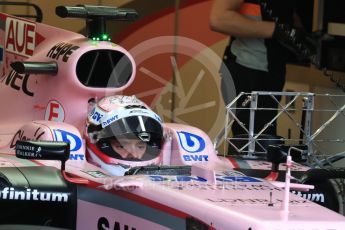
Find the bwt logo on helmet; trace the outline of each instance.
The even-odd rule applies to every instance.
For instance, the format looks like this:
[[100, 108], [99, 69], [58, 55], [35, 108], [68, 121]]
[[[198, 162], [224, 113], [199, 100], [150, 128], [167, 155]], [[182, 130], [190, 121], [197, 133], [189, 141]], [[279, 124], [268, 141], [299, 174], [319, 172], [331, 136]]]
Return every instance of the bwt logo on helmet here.
[[82, 142], [80, 138], [76, 135], [72, 133], [68, 132], [64, 130], [58, 129], [54, 129], [56, 130], [53, 130], [55, 137], [56, 141], [61, 141], [70, 143], [70, 152], [77, 151], [81, 148], [82, 144]]
[[102, 127], [105, 127], [117, 120], [118, 120], [119, 115], [115, 115], [111, 117], [110, 118], [103, 122], [102, 123]]

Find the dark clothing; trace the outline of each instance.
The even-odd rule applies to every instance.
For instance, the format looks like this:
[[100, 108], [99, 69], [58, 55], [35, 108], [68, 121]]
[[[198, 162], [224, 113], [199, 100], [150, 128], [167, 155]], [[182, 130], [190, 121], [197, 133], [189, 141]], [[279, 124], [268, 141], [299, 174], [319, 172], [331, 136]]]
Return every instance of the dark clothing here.
[[[286, 63], [288, 51], [276, 41], [272, 39], [261, 40], [264, 44], [265, 49], [253, 47], [253, 44], [258, 44], [259, 38], [253, 42], [253, 39], [239, 38], [237, 42], [233, 42], [237, 39], [233, 37], [225, 52], [224, 59], [224, 63], [230, 72], [235, 86], [237, 95], [241, 92], [251, 93], [253, 91], [266, 91], [281, 92], [284, 86], [286, 69]], [[242, 4], [247, 6], [242, 8], [255, 7], [257, 8], [259, 4], [261, 11], [261, 15], [252, 15], [244, 13], [246, 12], [255, 12], [248, 10], [239, 11], [246, 16], [255, 20], [272, 20], [272, 17], [278, 17], [280, 22], [288, 24], [292, 24], [292, 18], [295, 0], [245, 0]], [[255, 116], [254, 134], [263, 128], [265, 124], [272, 120], [277, 113], [277, 103], [269, 97], [262, 97], [259, 101], [258, 107], [271, 108], [276, 108], [272, 110], [256, 111]], [[249, 129], [249, 109], [242, 110], [236, 109], [236, 115]], [[268, 61], [262, 60], [262, 55], [253, 66], [246, 66], [245, 59], [246, 55], [251, 59], [250, 55], [261, 55], [264, 54]], [[227, 105], [230, 101], [225, 90], [225, 85], [229, 84], [225, 74], [220, 74], [225, 76], [222, 80], [221, 84], [223, 99]], [[234, 136], [241, 134], [248, 134], [235, 122], [232, 127], [232, 131]], [[269, 16], [260, 5], [260, 1], [267, 1], [267, 4], [273, 13]], [[264, 133], [276, 135], [276, 125], [274, 122], [273, 126], [268, 127]], [[241, 108], [245, 98], [240, 98], [237, 102], [237, 108]], [[233, 53], [241, 54], [241, 60], [236, 61], [237, 56]], [[262, 67], [255, 69], [255, 64]], [[243, 49], [245, 56], [240, 53]], [[250, 104], [249, 102], [246, 108], [249, 108]], [[249, 51], [253, 48], [258, 50]]]
[[[288, 57], [289, 51], [284, 47], [276, 40], [272, 39], [266, 39], [265, 44], [267, 49], [268, 71], [274, 75], [280, 75], [285, 74], [286, 70], [286, 62]], [[280, 23], [288, 24], [289, 25], [293, 25], [293, 12], [295, 8], [296, 4], [295, 0], [266, 0], [271, 7], [272, 11], [272, 16], [277, 17]], [[262, 15], [263, 20], [268, 20], [272, 19], [263, 12]], [[280, 89], [276, 91], [281, 91]], [[257, 0], [262, 1], [264, 0]]]
[[[270, 72], [263, 71], [251, 69], [243, 66], [237, 63], [232, 59], [228, 58], [228, 59], [224, 61], [231, 74], [237, 92], [267, 91], [274, 91], [272, 92], [282, 91], [284, 85], [285, 79], [285, 72], [278, 75], [274, 75]], [[271, 120], [278, 112], [274, 110], [264, 110], [262, 111], [258, 110], [255, 114], [255, 120], [254, 133], [256, 133], [263, 128], [265, 124]], [[236, 109], [236, 116], [245, 124], [248, 130], [249, 124], [249, 109], [250, 103], [248, 103], [243, 111], [242, 109]], [[258, 107], [271, 108], [277, 108], [277, 103], [271, 97], [265, 96], [260, 96], [258, 103]], [[233, 135], [245, 134], [246, 132], [242, 129], [236, 121], [232, 127]], [[276, 135], [276, 126], [274, 121], [273, 126], [269, 126], [264, 133], [269, 134]], [[242, 104], [246, 98], [242, 96], [237, 102], [236, 108], [243, 108]], [[222, 78], [222, 89], [226, 83], [226, 79]], [[225, 92], [223, 92], [223, 97], [225, 101], [229, 103], [228, 99], [224, 97]]]

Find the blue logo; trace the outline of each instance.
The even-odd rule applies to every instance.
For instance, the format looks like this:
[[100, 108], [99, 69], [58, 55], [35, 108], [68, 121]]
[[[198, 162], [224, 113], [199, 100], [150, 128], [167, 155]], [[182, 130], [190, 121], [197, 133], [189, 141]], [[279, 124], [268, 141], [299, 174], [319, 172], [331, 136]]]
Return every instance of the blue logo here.
[[81, 148], [82, 144], [82, 142], [80, 138], [76, 135], [72, 133], [68, 132], [64, 130], [58, 129], [54, 130], [53, 131], [55, 136], [55, 140], [57, 141], [61, 141], [70, 143], [70, 151], [77, 151]]
[[150, 176], [151, 181], [157, 182], [170, 181], [187, 182], [193, 181], [206, 182], [207, 180], [201, 177], [185, 176], [166, 177], [164, 176]]
[[202, 155], [194, 154], [192, 155], [183, 155], [184, 162], [185, 161], [208, 161], [208, 157], [210, 156], [206, 155]]
[[69, 159], [70, 160], [79, 160], [77, 159], [84, 160], [85, 158], [86, 157], [82, 154], [70, 154]]
[[203, 151], [205, 148], [205, 142], [203, 138], [194, 134], [186, 132], [177, 132], [180, 142], [181, 145], [184, 150], [190, 153], [195, 153]]
[[118, 120], [118, 115], [115, 115], [111, 117], [104, 122], [102, 124], [103, 127], [105, 127], [117, 120]]
[[236, 176], [223, 176], [221, 177], [217, 177], [217, 181], [226, 182], [261, 182], [261, 181], [257, 179], [252, 177], [243, 176], [237, 177], [239, 176], [234, 177]]
[[100, 119], [104, 116], [95, 110], [97, 109], [95, 108], [94, 108], [91, 113], [92, 114], [90, 114], [92, 119], [98, 122], [100, 121]]
[[[174, 182], [188, 182], [193, 181], [202, 182], [206, 182], [208, 181], [204, 178], [196, 176], [150, 176], [150, 180], [156, 182], [162, 182], [167, 181]], [[245, 182], [243, 183], [250, 182], [261, 182], [261, 181], [255, 178], [244, 176], [217, 176], [216, 179], [217, 181], [224, 182]]]

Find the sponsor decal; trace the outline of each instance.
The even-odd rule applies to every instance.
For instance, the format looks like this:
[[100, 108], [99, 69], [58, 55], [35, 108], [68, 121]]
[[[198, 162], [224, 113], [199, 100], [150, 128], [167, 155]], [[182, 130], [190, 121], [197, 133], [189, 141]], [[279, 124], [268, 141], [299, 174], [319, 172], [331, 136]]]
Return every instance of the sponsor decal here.
[[[201, 177], [193, 176], [150, 176], [151, 181], [160, 182], [168, 181], [171, 182], [177, 181], [178, 182], [188, 182], [192, 181], [207, 182], [207, 180]], [[238, 177], [228, 176], [217, 176], [216, 179], [217, 181], [224, 182], [261, 182], [261, 181], [255, 178], [243, 176]]]
[[6, 22], [5, 48], [8, 52], [20, 55], [26, 57], [32, 56], [35, 48], [35, 32], [36, 26], [34, 23], [9, 17], [7, 17]]
[[111, 226], [109, 220], [105, 217], [100, 217], [98, 220], [97, 225], [97, 229], [100, 230], [106, 230], [110, 229], [115, 230], [136, 230], [136, 228], [134, 227], [132, 227], [128, 224], [122, 224], [118, 221], [115, 220], [111, 222], [114, 223], [113, 226]]
[[52, 121], [54, 121], [63, 122], [65, 118], [65, 113], [63, 107], [58, 101], [52, 100], [53, 101], [49, 101], [47, 107], [46, 106], [45, 116], [45, 120]]
[[200, 154], [196, 155], [196, 154], [194, 155], [183, 155], [184, 162], [185, 161], [208, 161], [208, 157], [210, 156], [206, 155], [198, 155]]
[[24, 141], [29, 140], [39, 140], [41, 136], [45, 134], [45, 131], [41, 130], [41, 128], [37, 128], [35, 132], [33, 137], [30, 137], [26, 136], [24, 130], [18, 130], [14, 136], [11, 142], [10, 147], [10, 148], [14, 148], [18, 140]]
[[179, 190], [187, 190], [208, 191], [281, 191], [281, 189], [276, 187], [271, 187], [266, 185], [260, 184], [254, 184], [232, 183], [222, 183], [218, 184], [196, 183], [186, 183], [182, 185], [180, 184], [176, 185], [175, 183], [165, 183], [161, 185], [163, 185], [172, 189]]
[[156, 211], [152, 212], [146, 210], [153, 209], [148, 206], [139, 202], [134, 202], [127, 197], [117, 196], [113, 194], [95, 190], [83, 186], [80, 188], [80, 192], [89, 194], [89, 196], [81, 197], [77, 200], [78, 212], [78, 217], [76, 221], [76, 226], [80, 229], [122, 229], [126, 230], [137, 229], [141, 230], [146, 229], [150, 230], [157, 229], [163, 230], [174, 229], [185, 229], [186, 224], [184, 218], [176, 218], [176, 213], [173, 215], [160, 207], [153, 207]]
[[179, 139], [181, 147], [187, 152], [192, 153], [190, 154], [185, 154], [182, 156], [184, 161], [208, 161], [208, 155], [202, 154], [198, 154], [196, 153], [202, 152], [205, 148], [205, 142], [203, 138], [197, 135], [191, 133], [185, 132], [177, 132]]
[[109, 125], [120, 118], [118, 118], [119, 116], [120, 115], [115, 115], [111, 117], [110, 118], [103, 122], [102, 123], [102, 127], [105, 127]]
[[105, 114], [101, 114], [98, 110], [97, 112], [96, 108], [93, 108], [93, 109], [90, 114], [89, 117], [93, 122], [99, 124], [100, 120], [104, 115]]
[[82, 140], [76, 135], [65, 130], [58, 129], [54, 129], [53, 132], [54, 132], [55, 140], [57, 141], [61, 141], [70, 143], [70, 152], [77, 151], [81, 148], [82, 144]]
[[184, 150], [190, 153], [195, 153], [203, 151], [205, 148], [205, 143], [204, 139], [197, 135], [191, 133], [185, 132], [177, 132], [180, 142], [181, 145]]
[[42, 151], [41, 147], [38, 147], [36, 150], [34, 146], [18, 145], [16, 147], [16, 155], [25, 157], [34, 158], [42, 158], [41, 149]]
[[67, 62], [68, 60], [75, 50], [79, 49], [81, 47], [75, 45], [63, 42], [60, 42], [51, 48], [48, 52], [46, 56], [56, 60], [62, 59], [63, 62]]
[[27, 95], [32, 97], [33, 95], [34, 97], [34, 92], [30, 91], [28, 88], [28, 86], [29, 74], [20, 74], [16, 72], [13, 70], [11, 70], [7, 76], [5, 75], [4, 74], [0, 82], [4, 82], [5, 80], [5, 84], [18, 91], [22, 91]]
[[230, 176], [223, 176], [219, 177], [216, 177], [217, 181], [226, 182], [261, 182], [261, 181], [257, 179], [252, 177], [242, 176], [236, 176], [238, 177]]
[[85, 156], [82, 154], [70, 154], [69, 156], [69, 160], [85, 160]]
[[186, 182], [193, 181], [206, 182], [207, 180], [201, 177], [193, 176], [172, 176], [168, 177], [162, 176], [150, 176], [151, 181], [159, 182], [164, 181], [168, 181], [173, 182], [171, 181]]
[[33, 201], [54, 202], [68, 202], [69, 197], [69, 193], [57, 192], [46, 192], [40, 191], [36, 189], [30, 190], [32, 189], [28, 188], [24, 190], [16, 190], [15, 188], [11, 187], [4, 187], [0, 192], [0, 199], [3, 200], [12, 200]]
[[[211, 202], [214, 203], [225, 203], [229, 205], [266, 205], [270, 204], [279, 205], [284, 201], [280, 199], [271, 200], [267, 199], [251, 198], [248, 199], [238, 198], [230, 199], [232, 198], [207, 198], [206, 200]], [[289, 203], [291, 205], [303, 205], [310, 204], [310, 201], [306, 200], [290, 200]]]
[[324, 203], [325, 201], [325, 195], [322, 193], [303, 193], [300, 191], [291, 191], [292, 193], [304, 198], [305, 199], [315, 202]]
[[101, 123], [103, 128], [104, 128], [114, 122], [123, 118], [131, 116], [142, 116], [149, 117], [156, 120], [159, 122], [160, 122], [160, 118], [158, 121], [158, 118], [159, 116], [152, 111], [147, 109], [139, 109], [135, 108], [137, 109], [126, 109], [112, 110], [109, 114], [103, 115], [105, 116], [101, 119], [102, 121]]

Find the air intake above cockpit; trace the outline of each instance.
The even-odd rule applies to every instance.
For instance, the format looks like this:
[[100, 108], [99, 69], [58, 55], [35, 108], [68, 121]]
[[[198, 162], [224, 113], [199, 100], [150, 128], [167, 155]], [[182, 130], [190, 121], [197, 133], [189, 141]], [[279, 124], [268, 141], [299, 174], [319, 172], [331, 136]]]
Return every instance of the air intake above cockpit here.
[[80, 82], [84, 85], [89, 87], [108, 88], [118, 88], [123, 86], [129, 81], [131, 76], [133, 72], [133, 66], [131, 61], [127, 55], [119, 51], [113, 50], [93, 50], [85, 53], [81, 56], [77, 63], [76, 70], [77, 76]]

